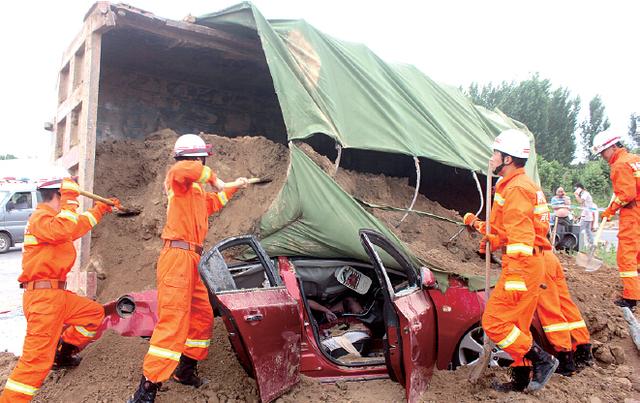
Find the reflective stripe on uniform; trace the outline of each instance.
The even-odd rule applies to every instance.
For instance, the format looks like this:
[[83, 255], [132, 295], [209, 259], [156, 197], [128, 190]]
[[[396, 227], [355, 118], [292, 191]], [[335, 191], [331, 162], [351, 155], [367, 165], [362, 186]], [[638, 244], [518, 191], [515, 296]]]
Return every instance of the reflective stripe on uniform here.
[[89, 220], [91, 227], [94, 227], [98, 222], [94, 215], [91, 212], [87, 211], [85, 212], [84, 212], [80, 215], [87, 217], [88, 221]]
[[174, 196], [174, 191], [172, 189], [168, 189], [170, 190], [167, 192], [168, 201], [172, 201], [171, 200]]
[[524, 281], [514, 280], [507, 280], [509, 281], [505, 281], [504, 289], [507, 291], [527, 291], [526, 283]]
[[202, 348], [208, 348], [210, 345], [210, 339], [202, 340], [191, 339], [187, 339], [185, 343], [186, 348], [187, 347]]
[[586, 328], [586, 325], [583, 319], [579, 321], [566, 323], [569, 330], [572, 330], [584, 327]]
[[521, 333], [520, 329], [516, 326], [514, 325], [512, 330], [511, 331], [504, 339], [497, 343], [497, 346], [503, 349], [513, 344]]
[[78, 215], [75, 213], [68, 210], [61, 210], [57, 215], [57, 217], [67, 219], [75, 223], [77, 223], [78, 219]]
[[549, 324], [551, 325], [543, 326], [543, 329], [546, 334], [547, 333], [561, 331], [570, 330], [569, 327], [568, 323], [564, 322], [563, 323]]
[[39, 242], [35, 236], [30, 234], [25, 234], [24, 237], [23, 246], [29, 246], [38, 245]]
[[90, 338], [94, 337], [96, 334], [96, 332], [94, 331], [90, 331], [85, 328], [81, 326], [74, 326], [75, 329], [84, 336]]
[[508, 244], [506, 248], [506, 251], [507, 255], [514, 255], [519, 253], [524, 255], [531, 256], [533, 255], [533, 247], [522, 243], [517, 243], [513, 244]]
[[534, 214], [543, 214], [549, 212], [549, 209], [547, 205], [546, 204], [542, 204], [540, 205], [536, 205], [534, 208]]
[[225, 206], [228, 202], [228, 198], [225, 192], [220, 192], [216, 194], [222, 206]]
[[634, 171], [633, 174], [634, 177], [640, 177], [640, 171]]
[[499, 205], [501, 206], [505, 204], [505, 200], [503, 196], [498, 193], [495, 193], [494, 197], [494, 201]]
[[15, 381], [11, 379], [7, 379], [5, 386], [5, 389], [12, 390], [12, 391], [28, 395], [33, 396], [38, 389], [34, 387]]
[[162, 358], [166, 358], [171, 360], [178, 361], [180, 360], [181, 353], [179, 352], [174, 351], [150, 345], [149, 347], [148, 354], [156, 356]]
[[197, 182], [203, 183], [207, 183], [210, 178], [211, 178], [212, 170], [208, 166], [204, 166], [200, 176]]
[[637, 269], [632, 271], [629, 271], [619, 272], [619, 276], [622, 278], [626, 278], [637, 277], [638, 275]]
[[197, 182], [193, 182], [191, 187], [201, 192], [202, 193], [204, 193], [204, 190], [201, 184]]
[[627, 202], [625, 202], [621, 200], [617, 195], [614, 200], [614, 204], [615, 203], [621, 206], [624, 206], [629, 203]]
[[77, 206], [79, 206], [79, 202], [77, 200], [69, 199], [71, 200], [67, 200], [66, 203], [69, 204]]

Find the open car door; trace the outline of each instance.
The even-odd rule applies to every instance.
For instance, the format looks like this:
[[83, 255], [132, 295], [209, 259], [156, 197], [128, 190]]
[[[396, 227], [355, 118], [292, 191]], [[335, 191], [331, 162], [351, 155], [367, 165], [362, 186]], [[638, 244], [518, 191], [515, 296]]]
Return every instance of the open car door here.
[[[408, 402], [417, 402], [428, 388], [436, 361], [437, 331], [434, 305], [429, 296], [422, 288], [421, 276], [416, 270], [410, 260], [380, 233], [366, 229], [360, 231], [360, 240], [374, 267], [385, 297], [384, 313], [387, 335], [385, 356], [391, 378], [404, 385]], [[395, 271], [400, 271], [406, 275], [405, 281], [391, 281], [382, 258], [389, 262], [393, 262]]]
[[[261, 401], [268, 402], [274, 400], [299, 382], [301, 324], [297, 305], [284, 286], [272, 262], [254, 236], [240, 236], [226, 239], [216, 245], [202, 257], [199, 266], [199, 272], [209, 292], [213, 307], [222, 317], [229, 334], [229, 338], [239, 360], [249, 375], [256, 380]], [[244, 254], [248, 252], [258, 257], [256, 261], [232, 264], [234, 252]]]

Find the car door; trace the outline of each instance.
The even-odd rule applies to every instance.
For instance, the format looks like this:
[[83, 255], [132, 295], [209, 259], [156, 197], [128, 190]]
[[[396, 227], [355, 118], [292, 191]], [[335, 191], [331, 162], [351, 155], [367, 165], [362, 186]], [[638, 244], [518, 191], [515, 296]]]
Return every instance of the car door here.
[[24, 232], [28, 219], [34, 210], [34, 202], [33, 193], [30, 191], [26, 191], [22, 192], [14, 192], [5, 205], [5, 224], [15, 244], [23, 242], [24, 236]]
[[[213, 307], [219, 312], [229, 333], [229, 338], [239, 360], [247, 372], [256, 380], [261, 401], [268, 402], [274, 400], [299, 382], [301, 323], [297, 304], [285, 288], [271, 260], [254, 236], [240, 236], [226, 239], [216, 245], [202, 257], [199, 266], [199, 272], [210, 294]], [[258, 258], [250, 264], [232, 264], [231, 252], [240, 250], [246, 255], [247, 251]]]
[[[405, 386], [407, 399], [410, 403], [419, 401], [428, 388], [437, 357], [437, 329], [434, 305], [427, 293], [422, 290], [420, 276], [409, 259], [381, 234], [371, 230], [360, 230], [360, 240], [373, 265], [385, 296], [384, 316], [387, 329], [386, 358], [391, 377]], [[406, 273], [406, 281], [392, 283], [382, 259], [394, 263], [394, 269]]]

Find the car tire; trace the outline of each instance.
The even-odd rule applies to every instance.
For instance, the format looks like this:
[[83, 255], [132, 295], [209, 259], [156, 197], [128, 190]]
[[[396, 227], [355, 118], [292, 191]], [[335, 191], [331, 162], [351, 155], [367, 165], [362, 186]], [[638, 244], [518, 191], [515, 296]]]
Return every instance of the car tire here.
[[0, 253], [4, 253], [8, 252], [11, 246], [11, 240], [10, 236], [6, 233], [0, 233]]
[[[484, 331], [478, 324], [463, 334], [455, 350], [452, 360], [452, 370], [462, 366], [474, 365], [480, 358], [483, 353], [483, 345]], [[513, 361], [507, 353], [500, 349], [494, 346], [491, 353], [490, 367], [508, 367]]]

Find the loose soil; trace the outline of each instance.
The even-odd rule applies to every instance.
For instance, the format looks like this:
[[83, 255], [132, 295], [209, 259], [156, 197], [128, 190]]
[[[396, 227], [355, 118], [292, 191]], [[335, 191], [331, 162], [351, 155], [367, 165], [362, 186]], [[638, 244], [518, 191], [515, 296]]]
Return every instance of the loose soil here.
[[[124, 204], [142, 208], [142, 214], [134, 217], [109, 216], [93, 232], [91, 269], [99, 272], [99, 300], [104, 302], [126, 293], [155, 287], [155, 263], [161, 247], [159, 236], [163, 226], [166, 206], [162, 183], [167, 169], [172, 162], [170, 151], [177, 135], [168, 129], [150, 135], [143, 141], [120, 141], [99, 145], [96, 160], [96, 193], [120, 198]], [[560, 254], [561, 260], [566, 270], [567, 281], [592, 333], [598, 365], [570, 378], [554, 376], [547, 387], [536, 395], [496, 393], [489, 386], [492, 381], [504, 381], [508, 377], [505, 370], [487, 371], [481, 385], [469, 385], [467, 368], [453, 371], [436, 371], [425, 399], [436, 402], [509, 401], [599, 401], [622, 401], [640, 398], [640, 357], [628, 334], [627, 325], [620, 312], [611, 302], [620, 291], [616, 269], [604, 268], [594, 273], [588, 273], [573, 264], [573, 257]], [[208, 162], [223, 180], [231, 180], [238, 176], [268, 176], [274, 180], [271, 184], [241, 190], [221, 213], [212, 216], [206, 248], [228, 236], [249, 233], [259, 234], [259, 218], [267, 210], [284, 183], [288, 162], [288, 152], [285, 147], [259, 137], [228, 138], [214, 135], [203, 135], [207, 142], [214, 144], [214, 155]], [[147, 340], [108, 333], [82, 351], [83, 361], [77, 369], [51, 372], [34, 402], [121, 402], [136, 388], [141, 376], [142, 359], [148, 347]], [[373, 209], [372, 213], [381, 219], [419, 256], [437, 266], [465, 274], [482, 273], [483, 261], [476, 253], [478, 239], [464, 230], [451, 248], [442, 244], [459, 229], [457, 225], [411, 214], [398, 226], [402, 213]], [[171, 382], [164, 384], [158, 396], [157, 402], [254, 402], [258, 399], [256, 383], [247, 376], [235, 357], [222, 322], [217, 318], [209, 357], [200, 366], [200, 373], [212, 381], [198, 390]], [[306, 401], [395, 402], [404, 400], [404, 388], [389, 380], [324, 384], [303, 376], [300, 383], [277, 402], [293, 402]], [[339, 169], [334, 179], [349, 193], [369, 202], [407, 208], [415, 190], [403, 179], [352, 172]], [[458, 214], [420, 196], [413, 208], [460, 221]], [[17, 360], [12, 354], [0, 353], [0, 380], [5, 380]], [[304, 151], [329, 173], [333, 173], [333, 163], [304, 146]]]

